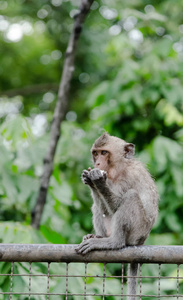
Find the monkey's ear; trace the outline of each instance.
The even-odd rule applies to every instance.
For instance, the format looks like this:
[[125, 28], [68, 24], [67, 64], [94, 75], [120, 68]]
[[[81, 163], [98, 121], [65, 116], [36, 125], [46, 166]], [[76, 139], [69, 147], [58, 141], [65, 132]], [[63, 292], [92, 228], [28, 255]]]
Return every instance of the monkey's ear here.
[[131, 143], [127, 143], [124, 147], [124, 154], [125, 158], [129, 159], [133, 158], [135, 151], [135, 145]]

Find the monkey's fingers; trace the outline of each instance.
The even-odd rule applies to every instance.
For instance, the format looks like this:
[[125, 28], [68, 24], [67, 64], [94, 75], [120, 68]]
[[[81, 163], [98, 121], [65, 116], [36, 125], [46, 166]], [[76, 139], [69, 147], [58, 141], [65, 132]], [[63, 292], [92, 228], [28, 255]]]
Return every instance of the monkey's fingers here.
[[103, 177], [106, 181], [107, 177], [107, 172], [105, 171], [103, 171]]
[[96, 168], [91, 170], [89, 175], [91, 179], [91, 181], [95, 183], [96, 185], [100, 185], [105, 184], [107, 178], [107, 174], [106, 171], [98, 169], [99, 168]]
[[90, 241], [92, 240], [87, 240], [83, 242], [75, 249], [78, 254], [82, 254], [83, 255], [87, 253], [92, 250], [90, 245]]
[[82, 179], [83, 183], [87, 184], [88, 178], [82, 177]]
[[83, 182], [83, 183], [88, 185], [93, 186], [93, 184], [91, 180], [89, 172], [86, 170], [84, 170], [82, 174], [81, 178]]
[[79, 254], [81, 254], [81, 246], [83, 243], [83, 241], [80, 245], [75, 248], [75, 251]]
[[81, 177], [82, 179], [89, 178], [88, 174], [89, 176], [89, 172], [86, 170], [85, 169], [81, 175]]
[[92, 184], [90, 178], [86, 177], [83, 176], [82, 179], [83, 183], [89, 185], [91, 185]]
[[102, 238], [102, 236], [93, 234], [88, 234], [83, 237], [83, 241], [93, 238]]
[[83, 170], [82, 176], [83, 174], [88, 175], [89, 173], [89, 171], [87, 170]]
[[88, 174], [84, 173], [82, 174], [82, 178], [89, 178]]
[[88, 239], [94, 238], [95, 236], [95, 234], [88, 234], [83, 237], [83, 241], [87, 240]]
[[90, 175], [88, 171], [86, 170], [84, 170], [81, 176], [83, 178], [90, 178]]
[[100, 180], [103, 176], [103, 175], [100, 169], [96, 168], [94, 170], [93, 168], [90, 172], [91, 181], [92, 180]]

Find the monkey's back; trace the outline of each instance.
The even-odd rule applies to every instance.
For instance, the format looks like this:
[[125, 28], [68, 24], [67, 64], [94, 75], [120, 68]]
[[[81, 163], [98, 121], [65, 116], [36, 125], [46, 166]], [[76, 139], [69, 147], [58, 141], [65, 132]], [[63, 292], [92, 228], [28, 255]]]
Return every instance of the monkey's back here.
[[135, 159], [134, 159], [129, 162], [127, 170], [127, 182], [129, 182], [129, 188], [132, 189], [136, 190], [142, 202], [146, 215], [147, 218], [152, 225], [152, 227], [158, 215], [158, 200], [159, 198], [156, 186], [154, 181], [152, 177], [143, 164]]

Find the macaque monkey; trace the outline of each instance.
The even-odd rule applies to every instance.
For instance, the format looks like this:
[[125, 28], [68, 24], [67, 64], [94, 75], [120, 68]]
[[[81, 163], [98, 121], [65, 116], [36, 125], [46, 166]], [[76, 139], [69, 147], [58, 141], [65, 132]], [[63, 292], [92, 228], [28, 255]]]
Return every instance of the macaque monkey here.
[[[92, 211], [93, 213], [93, 225], [95, 230], [95, 234], [89, 234], [83, 237], [83, 241], [76, 249], [77, 253], [84, 255], [93, 250], [104, 250], [121, 249], [126, 246], [130, 246], [143, 245], [149, 234], [158, 214], [158, 195], [155, 184], [151, 176], [141, 163], [134, 158], [135, 147], [132, 143], [128, 143], [121, 139], [105, 133], [94, 142], [91, 150], [94, 164], [94, 169], [89, 168], [82, 173], [82, 179], [83, 183], [89, 186], [91, 190], [93, 201]], [[136, 295], [136, 279], [130, 278], [128, 284], [128, 294]], [[138, 264], [131, 264], [128, 272], [129, 276], [137, 276]], [[137, 298], [133, 296], [127, 299], [133, 300]]]

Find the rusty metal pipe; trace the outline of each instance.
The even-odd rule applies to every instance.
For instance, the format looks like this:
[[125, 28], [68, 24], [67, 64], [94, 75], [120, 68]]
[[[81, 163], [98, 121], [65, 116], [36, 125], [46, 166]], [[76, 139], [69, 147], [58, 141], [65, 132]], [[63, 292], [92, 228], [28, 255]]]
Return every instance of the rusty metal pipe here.
[[117, 263], [130, 263], [134, 262], [145, 263], [158, 263], [179, 264], [183, 264], [183, 246], [147, 246], [129, 247], [119, 250], [97, 251], [93, 251], [88, 254], [84, 256], [76, 253], [75, 249], [77, 245], [45, 244], [0, 244], [0, 261], [13, 262], [79, 262], [94, 262]]

